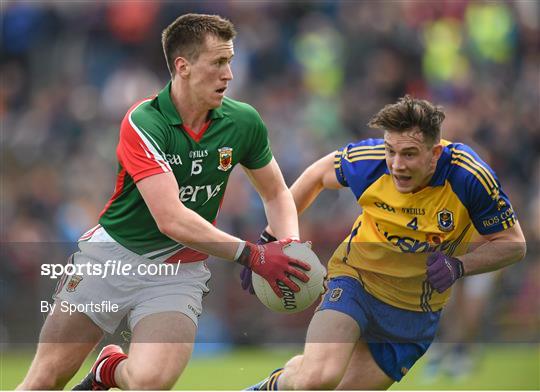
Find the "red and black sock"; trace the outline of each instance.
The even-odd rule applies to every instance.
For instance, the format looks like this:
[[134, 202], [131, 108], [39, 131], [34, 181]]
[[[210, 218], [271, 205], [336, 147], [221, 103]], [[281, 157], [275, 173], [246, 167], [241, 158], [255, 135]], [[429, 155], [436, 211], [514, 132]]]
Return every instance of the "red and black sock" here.
[[100, 362], [95, 371], [95, 378], [97, 382], [103, 385], [108, 388], [114, 388], [118, 387], [114, 375], [117, 367], [121, 361], [127, 359], [127, 355], [123, 353], [113, 353]]

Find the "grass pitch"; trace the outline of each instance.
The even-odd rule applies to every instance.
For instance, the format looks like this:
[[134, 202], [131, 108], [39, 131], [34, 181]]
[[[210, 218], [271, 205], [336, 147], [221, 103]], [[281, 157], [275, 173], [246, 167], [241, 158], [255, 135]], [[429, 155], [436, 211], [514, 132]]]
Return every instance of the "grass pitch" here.
[[[423, 369], [425, 360], [421, 359], [403, 380], [393, 385], [392, 390], [469, 390], [473, 389], [502, 390], [540, 390], [540, 344], [521, 345], [511, 344], [486, 345], [483, 356], [475, 373], [468, 377], [456, 380], [444, 375], [429, 381], [424, 377]], [[178, 390], [240, 390], [259, 381], [268, 375], [270, 371], [284, 364], [288, 358], [300, 352], [301, 346], [297, 349], [283, 348], [273, 350], [257, 349], [239, 349], [211, 357], [195, 356], [178, 382], [174, 387]], [[0, 351], [0, 390], [13, 390], [23, 377], [32, 359], [32, 353], [25, 351]], [[95, 353], [91, 360], [87, 361], [65, 389], [69, 389], [87, 373], [91, 366]]]

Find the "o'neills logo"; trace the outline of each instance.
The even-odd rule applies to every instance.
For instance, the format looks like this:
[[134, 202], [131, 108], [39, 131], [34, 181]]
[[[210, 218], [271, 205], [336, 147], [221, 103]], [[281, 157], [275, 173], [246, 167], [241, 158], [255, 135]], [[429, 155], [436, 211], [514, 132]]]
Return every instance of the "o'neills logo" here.
[[222, 171], [228, 171], [232, 166], [232, 153], [233, 149], [230, 147], [223, 147], [218, 149], [219, 155], [219, 164], [218, 169]]
[[261, 245], [257, 245], [257, 248], [259, 252], [259, 262], [260, 264], [264, 264], [265, 262], [265, 247]]
[[297, 308], [295, 293], [287, 286], [282, 282], [278, 280], [278, 285], [281, 290], [283, 294], [283, 296], [281, 299], [283, 303], [284, 308], [288, 310], [293, 310]]

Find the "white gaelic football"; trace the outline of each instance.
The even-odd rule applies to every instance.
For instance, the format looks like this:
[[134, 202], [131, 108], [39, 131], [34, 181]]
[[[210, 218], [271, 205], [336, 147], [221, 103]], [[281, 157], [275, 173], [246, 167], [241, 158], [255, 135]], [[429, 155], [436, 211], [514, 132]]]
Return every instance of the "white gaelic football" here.
[[283, 247], [283, 252], [290, 257], [305, 262], [311, 266], [311, 271], [304, 271], [310, 279], [306, 284], [295, 277], [290, 278], [300, 287], [300, 291], [296, 293], [291, 290], [281, 282], [277, 282], [284, 295], [281, 299], [276, 295], [267, 281], [256, 273], [252, 273], [252, 281], [255, 292], [260, 301], [267, 307], [273, 311], [285, 313], [293, 313], [303, 311], [314, 303], [324, 291], [323, 281], [326, 274], [326, 269], [320, 262], [317, 256], [311, 249], [307, 243], [293, 242]]

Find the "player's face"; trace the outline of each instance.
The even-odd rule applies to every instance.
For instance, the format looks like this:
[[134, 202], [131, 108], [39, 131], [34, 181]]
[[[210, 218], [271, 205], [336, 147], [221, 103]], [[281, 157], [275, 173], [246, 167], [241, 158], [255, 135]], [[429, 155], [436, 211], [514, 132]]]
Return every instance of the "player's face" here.
[[395, 185], [397, 189], [400, 193], [407, 193], [416, 192], [427, 186], [435, 170], [437, 162], [442, 151], [442, 145], [431, 146], [425, 142], [422, 133], [417, 130], [412, 130], [405, 132], [385, 132], [384, 138], [385, 142], [385, 148], [386, 162]]
[[196, 61], [190, 63], [190, 75], [189, 79], [190, 89], [192, 96], [197, 103], [208, 109], [212, 109], [220, 106], [223, 100], [224, 94], [229, 82], [234, 78], [231, 69], [231, 61], [234, 55], [233, 40], [225, 41], [213, 35], [206, 36], [206, 42]]

